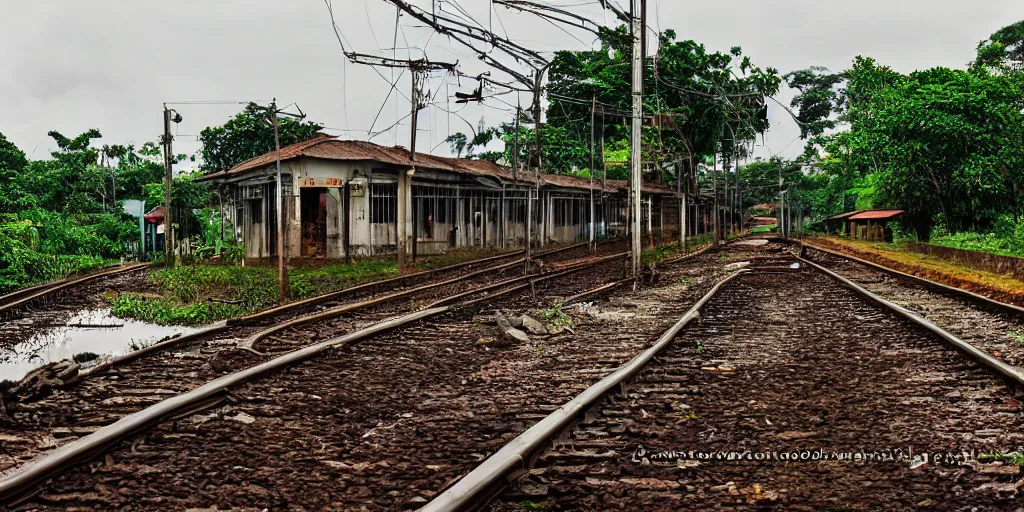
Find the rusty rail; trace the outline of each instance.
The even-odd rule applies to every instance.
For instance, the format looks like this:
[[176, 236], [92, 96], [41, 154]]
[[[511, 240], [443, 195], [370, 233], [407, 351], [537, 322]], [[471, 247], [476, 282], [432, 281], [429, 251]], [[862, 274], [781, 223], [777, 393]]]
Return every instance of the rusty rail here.
[[531, 455], [535, 454], [552, 438], [573, 424], [586, 410], [640, 372], [651, 360], [665, 349], [685, 326], [698, 316], [700, 309], [727, 283], [748, 270], [740, 270], [719, 282], [684, 314], [673, 326], [662, 334], [655, 344], [583, 392], [510, 442], [419, 510], [428, 512], [475, 510], [485, 505], [504, 488], [508, 476], [516, 470], [525, 466]]
[[[64, 445], [0, 476], [0, 504], [7, 503], [29, 492], [32, 486], [55, 476], [62, 471], [101, 452], [107, 446], [160, 421], [183, 413], [201, 410], [203, 404], [209, 404], [212, 398], [232, 387], [268, 373], [309, 358], [329, 349], [363, 340], [374, 335], [448, 312], [498, 298], [528, 288], [530, 283], [497, 292], [459, 306], [447, 306], [431, 307], [396, 318], [387, 320], [332, 339], [286, 353], [256, 366], [220, 377], [188, 392], [172, 397], [129, 415], [90, 434]], [[616, 258], [623, 258], [626, 253], [586, 261], [555, 273], [539, 276], [523, 276], [501, 283], [506, 286], [519, 281], [540, 282], [565, 276]]]
[[897, 270], [853, 256], [805, 242], [801, 242], [800, 246], [849, 260], [904, 279], [916, 282], [937, 290], [959, 296], [967, 300], [1010, 314], [1024, 316], [1024, 308], [1014, 305], [1001, 302], [982, 295], [959, 288], [947, 285]]
[[[193, 333], [168, 339], [144, 348], [114, 358], [80, 372], [76, 382], [86, 379], [92, 375], [126, 363], [153, 352], [159, 351], [178, 344], [195, 340], [207, 336], [221, 333], [233, 327], [246, 325], [287, 312], [356, 292], [413, 278], [417, 278], [517, 256], [526, 252], [521, 250], [505, 254], [473, 260], [430, 270], [362, 284], [248, 315], [214, 323]], [[357, 309], [402, 296], [401, 292], [376, 300], [370, 300], [334, 309], [335, 316]], [[280, 330], [283, 323], [257, 334], [260, 338], [246, 340], [241, 346], [253, 346], [259, 339]], [[545, 252], [538, 256], [548, 256], [587, 246], [585, 242]], [[489, 272], [523, 263], [524, 259], [520, 258], [512, 262], [471, 274], [478, 275], [482, 272]], [[307, 319], [312, 317], [302, 317], [284, 327], [292, 327], [302, 323], [303, 318]]]
[[1000, 361], [988, 353], [961, 339], [913, 311], [890, 301], [872, 292], [852, 281], [816, 263], [804, 258], [799, 258], [799, 260], [833, 278], [861, 295], [941, 337], [953, 347], [986, 368], [1002, 377], [1018, 388], [1024, 387], [1024, 372], [1019, 368]]
[[150, 263], [137, 263], [131, 265], [119, 266], [76, 278], [37, 285], [5, 295], [0, 298], [0, 313], [20, 307], [30, 302], [71, 287], [79, 285], [100, 278], [138, 270], [148, 267]]

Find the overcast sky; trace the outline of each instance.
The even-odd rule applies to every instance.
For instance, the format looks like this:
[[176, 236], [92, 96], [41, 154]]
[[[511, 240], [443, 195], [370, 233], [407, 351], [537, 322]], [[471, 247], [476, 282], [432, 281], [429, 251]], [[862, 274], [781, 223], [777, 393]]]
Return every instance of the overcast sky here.
[[[281, 104], [297, 103], [310, 117], [344, 138], [366, 139], [379, 109], [374, 132], [384, 130], [409, 113], [409, 75], [405, 73], [386, 104], [392, 72], [345, 63], [323, 0], [174, 0], [34, 1], [0, 0], [4, 14], [0, 19], [0, 131], [34, 158], [44, 158], [56, 145], [45, 133], [55, 129], [71, 137], [93, 127], [101, 129], [106, 144], [155, 141], [162, 129], [161, 105], [165, 102], [269, 100], [276, 97]], [[856, 55], [870, 56], [902, 72], [937, 66], [964, 67], [973, 57], [976, 44], [996, 30], [1024, 18], [1024, 2], [1017, 0], [731, 0], [649, 0], [649, 24], [658, 29], [674, 28], [680, 39], [693, 39], [721, 52], [739, 44], [758, 66], [773, 66], [784, 72], [819, 64], [834, 70], [845, 69]], [[435, 77], [429, 82], [437, 104], [421, 113], [418, 149], [447, 155], [442, 139], [482, 120], [491, 125], [510, 119], [509, 106], [494, 100], [483, 106], [449, 106], [444, 95], [460, 89], [453, 78]], [[489, 0], [460, 0], [459, 5], [477, 20], [527, 46], [547, 53], [559, 48], [584, 49], [593, 43], [586, 33], [569, 34], [534, 17], [496, 6], [489, 17]], [[382, 0], [333, 0], [337, 23], [351, 48], [362, 53], [392, 55], [395, 37], [395, 8]], [[436, 60], [459, 60], [465, 73], [475, 74], [486, 70], [471, 53], [404, 16], [397, 35], [400, 58], [410, 46]], [[192, 153], [199, 147], [195, 136], [206, 126], [223, 123], [241, 107], [230, 104], [173, 104], [185, 120], [177, 127], [176, 152]], [[796, 126], [779, 108], [771, 108], [772, 129], [760, 154], [798, 155], [801, 147]], [[408, 145], [408, 121], [371, 139], [376, 143]], [[598, 7], [570, 7], [599, 21], [605, 18]], [[583, 0], [548, 0], [548, 4], [576, 6]], [[475, 85], [463, 78], [461, 90], [468, 93]], [[430, 0], [414, 0], [414, 4], [430, 10]], [[502, 96], [503, 101], [515, 104], [515, 96]], [[790, 90], [778, 97], [788, 104]]]

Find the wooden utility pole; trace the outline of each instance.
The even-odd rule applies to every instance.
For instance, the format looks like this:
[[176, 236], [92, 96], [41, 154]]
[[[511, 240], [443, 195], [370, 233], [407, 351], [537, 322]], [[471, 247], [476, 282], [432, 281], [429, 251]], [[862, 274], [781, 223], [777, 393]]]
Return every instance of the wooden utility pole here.
[[730, 176], [732, 165], [731, 155], [723, 154], [724, 183], [723, 198], [724, 207], [723, 216], [723, 231], [727, 239], [732, 230], [732, 220], [730, 180]]
[[[398, 238], [398, 268], [400, 272], [404, 270], [408, 243], [406, 239], [407, 205], [408, 199], [411, 195], [411, 181], [415, 171], [415, 155], [418, 124], [418, 112], [425, 107], [421, 99], [420, 89], [428, 71], [444, 70], [450, 72], [455, 72], [457, 64], [433, 62], [425, 59], [411, 60], [402, 60], [356, 53], [346, 51], [345, 56], [355, 63], [360, 64], [393, 68], [409, 68], [412, 76], [411, 118], [411, 136], [409, 156], [410, 166], [408, 170], [398, 174], [397, 208]], [[413, 259], [415, 259], [415, 240], [413, 240]], [[398, 8], [410, 8], [401, 3]], [[430, 20], [420, 20], [426, 22]]]
[[640, 210], [642, 179], [641, 168], [642, 162], [641, 147], [642, 115], [643, 57], [642, 38], [644, 29], [642, 21], [637, 14], [639, 0], [631, 0], [631, 14], [633, 45], [632, 60], [632, 123], [631, 128], [630, 183], [630, 207], [632, 276], [637, 279], [641, 272], [642, 257]]
[[[534, 99], [532, 107], [533, 112], [535, 133], [534, 150], [536, 158], [536, 165], [534, 174], [535, 182], [534, 188], [537, 194], [537, 201], [540, 206], [540, 175], [543, 167], [541, 149], [541, 118], [542, 112], [541, 101], [543, 73], [550, 67], [550, 63], [537, 70], [534, 79], [533, 87]], [[533, 224], [532, 191], [527, 187], [527, 222], [526, 235], [527, 239], [526, 246], [526, 270], [528, 273], [532, 254], [531, 248], [533, 237]], [[543, 236], [541, 231], [538, 236]]]
[[[410, 169], [404, 172], [400, 172], [398, 183], [398, 267], [400, 272], [405, 270], [406, 266], [407, 238], [406, 232], [407, 216], [407, 203], [409, 199], [411, 188], [410, 183], [415, 170], [415, 156], [416, 146], [418, 113], [421, 108], [419, 96], [419, 88], [422, 75], [420, 69], [414, 63], [410, 63], [412, 89], [411, 94], [411, 134], [409, 155]], [[412, 255], [415, 260], [415, 248]], [[416, 241], [412, 240], [415, 247]]]
[[273, 127], [275, 143], [276, 185], [275, 199], [276, 211], [276, 241], [278, 256], [279, 292], [279, 301], [284, 302], [289, 296], [289, 289], [287, 268], [285, 262], [284, 230], [283, 191], [281, 168], [280, 141], [278, 123], [278, 111], [275, 98], [270, 107], [270, 121]]
[[[544, 203], [541, 202], [540, 185], [540, 177], [543, 166], [543, 161], [541, 149], [541, 120], [542, 113], [541, 102], [542, 84], [544, 69], [537, 71], [535, 80], [534, 93], [534, 100], [535, 142], [536, 163], [535, 172], [535, 188], [537, 196], [537, 200], [538, 210], [537, 219], [541, 221]], [[544, 237], [545, 229], [542, 225], [537, 234], [539, 244], [542, 248], [545, 243]], [[532, 254], [528, 252], [528, 258], [532, 258]]]
[[[263, 119], [273, 129], [275, 145], [275, 207], [276, 211], [275, 225], [276, 233], [275, 242], [277, 250], [277, 262], [279, 281], [279, 301], [283, 302], [288, 299], [290, 293], [285, 242], [283, 180], [282, 176], [279, 128], [279, 117], [284, 117], [300, 121], [305, 118], [305, 114], [297, 107], [299, 114], [294, 114], [278, 109], [275, 98], [268, 107], [263, 107], [266, 115]], [[294, 172], [289, 176], [294, 178]]]
[[163, 109], [164, 133], [162, 139], [164, 147], [165, 183], [164, 192], [164, 223], [165, 245], [165, 266], [169, 268], [174, 266], [171, 205], [171, 195], [173, 175], [172, 174], [173, 159], [172, 150], [172, 138], [170, 129], [171, 121], [171, 112], [165, 104]]

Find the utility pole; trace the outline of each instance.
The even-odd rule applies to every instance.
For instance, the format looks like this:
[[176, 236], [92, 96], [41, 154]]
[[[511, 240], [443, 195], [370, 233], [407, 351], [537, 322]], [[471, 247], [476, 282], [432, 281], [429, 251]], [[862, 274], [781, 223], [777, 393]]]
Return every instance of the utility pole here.
[[607, 176], [606, 169], [606, 165], [604, 149], [604, 131], [605, 125], [604, 112], [604, 108], [602, 105], [602, 114], [601, 118], [602, 122], [599, 143], [600, 164], [602, 168], [601, 190], [602, 219], [604, 222], [604, 235], [607, 236], [607, 220], [606, 216], [607, 212], [606, 205], [606, 180]]
[[778, 225], [784, 239], [786, 236], [783, 221], [784, 221], [783, 202], [783, 188], [782, 163], [780, 159], [778, 168], [779, 190], [779, 202], [777, 206]]
[[732, 230], [732, 213], [730, 184], [731, 176], [732, 160], [731, 155], [723, 154], [723, 159], [724, 179], [723, 204], [724, 208], [723, 213], [723, 231], [727, 240]]
[[520, 128], [521, 106], [517, 105], [515, 117], [515, 127], [513, 143], [512, 168], [513, 178], [514, 182], [518, 182], [519, 158], [519, 136]]
[[592, 96], [591, 121], [590, 167], [589, 173], [590, 185], [590, 211], [589, 236], [590, 252], [594, 253], [596, 249], [595, 240], [595, 216], [594, 193], [594, 183], [593, 176], [595, 169], [595, 132], [596, 128], [595, 124], [596, 96]]
[[[172, 149], [172, 138], [170, 128], [172, 119], [171, 114], [174, 110], [169, 110], [164, 103], [163, 113], [164, 131], [161, 142], [162, 141], [164, 148], [165, 181], [164, 194], [164, 223], [165, 245], [165, 266], [169, 268], [174, 266], [171, 205], [172, 173], [173, 160]], [[176, 118], [180, 121], [180, 116], [175, 112]]]
[[[407, 203], [411, 190], [411, 181], [415, 171], [415, 153], [418, 124], [418, 112], [425, 107], [421, 99], [420, 89], [427, 73], [431, 71], [443, 70], [454, 73], [458, 64], [428, 61], [427, 59], [403, 60], [376, 56], [345, 51], [345, 55], [353, 62], [359, 64], [392, 68], [407, 68], [411, 71], [412, 79], [411, 114], [410, 170], [398, 173], [397, 213], [398, 227], [398, 268], [400, 273], [405, 270], [406, 248], [407, 243], [406, 236]], [[401, 3], [397, 3], [400, 9], [410, 7]], [[413, 257], [415, 260], [415, 240], [413, 240]], [[430, 20], [420, 20], [426, 22]]]
[[[542, 114], [541, 101], [543, 75], [551, 65], [547, 64], [536, 71], [533, 86], [534, 99], [532, 107], [534, 119], [535, 132], [534, 151], [536, 158], [536, 164], [534, 176], [538, 204], [540, 204], [540, 175], [543, 167], [541, 149], [541, 118]], [[528, 273], [532, 255], [531, 245], [533, 238], [532, 191], [527, 188], [527, 221], [526, 264], [526, 270]], [[538, 236], [544, 236], [540, 232]]]
[[717, 179], [717, 156], [716, 156], [712, 171], [713, 211], [714, 246], [720, 242], [720, 227], [719, 222], [720, 216], [718, 196]]
[[280, 160], [280, 144], [276, 100], [271, 103], [270, 111], [274, 134], [275, 143], [276, 187], [275, 198], [276, 212], [276, 241], [278, 256], [279, 294], [279, 301], [284, 302], [289, 297], [289, 290], [287, 269], [285, 263], [284, 230], [283, 220], [284, 216], [283, 207], [283, 187]]
[[641, 146], [642, 115], [643, 57], [642, 39], [644, 28], [641, 20], [637, 13], [639, 0], [631, 0], [631, 15], [633, 46], [632, 59], [632, 115], [630, 169], [630, 207], [632, 276], [637, 279], [641, 272], [641, 213], [640, 205], [642, 181], [641, 167], [642, 163]]
[[[400, 273], [405, 270], [406, 250], [407, 239], [406, 234], [407, 212], [407, 203], [409, 199], [411, 189], [410, 182], [415, 171], [415, 156], [416, 146], [418, 113], [421, 108], [421, 104], [419, 96], [419, 88], [422, 75], [418, 66], [410, 63], [412, 89], [411, 94], [411, 134], [409, 155], [410, 169], [405, 172], [400, 172], [397, 197], [398, 207], [398, 268]], [[415, 247], [416, 241], [412, 240]], [[415, 248], [413, 251], [415, 260]]]
[[305, 118], [305, 114], [297, 107], [299, 114], [287, 113], [277, 107], [276, 97], [268, 107], [263, 107], [267, 113], [263, 120], [273, 128], [275, 145], [275, 175], [276, 179], [275, 198], [276, 219], [275, 220], [278, 274], [279, 278], [279, 301], [283, 302], [288, 299], [290, 290], [286, 260], [285, 234], [284, 220], [283, 181], [282, 177], [279, 128], [279, 116], [281, 116], [300, 121]]
[[680, 230], [679, 247], [681, 251], [686, 252], [686, 214], [687, 204], [685, 191], [683, 186], [684, 174], [684, 162], [681, 158], [678, 163], [677, 172], [677, 194], [679, 197], [679, 226]]
[[740, 174], [740, 165], [737, 159], [736, 165], [735, 201], [738, 206], [739, 226], [739, 232], [742, 233], [744, 229], [745, 215], [742, 191], [742, 184]]
[[[541, 175], [543, 167], [541, 136], [542, 114], [541, 100], [543, 75], [550, 65], [550, 63], [537, 71], [535, 75], [534, 98], [535, 142], [535, 151], [537, 160], [537, 164], [535, 170], [535, 187], [537, 195], [538, 213], [538, 220], [541, 220], [542, 207], [540, 189]], [[539, 244], [542, 248], [545, 244], [545, 229], [541, 228], [538, 232]], [[527, 252], [528, 261], [532, 254]], [[546, 218], [542, 221], [546, 222]]]

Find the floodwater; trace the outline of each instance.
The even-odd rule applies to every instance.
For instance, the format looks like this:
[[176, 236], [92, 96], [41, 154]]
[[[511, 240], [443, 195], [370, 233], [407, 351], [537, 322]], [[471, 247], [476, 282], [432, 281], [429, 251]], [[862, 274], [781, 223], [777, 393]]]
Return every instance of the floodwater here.
[[0, 380], [18, 380], [32, 370], [48, 363], [72, 358], [76, 354], [91, 352], [99, 355], [101, 359], [121, 355], [137, 349], [132, 347], [146, 346], [169, 336], [192, 333], [199, 329], [181, 326], [163, 326], [113, 317], [109, 308], [80, 310], [62, 324], [33, 328], [34, 334], [27, 340], [12, 347], [0, 350]]

